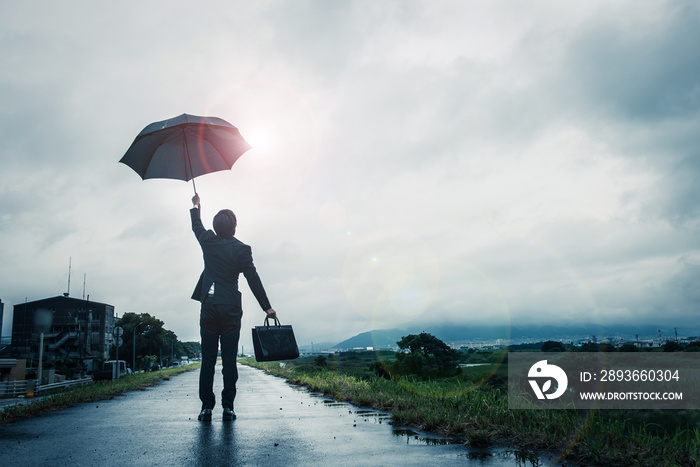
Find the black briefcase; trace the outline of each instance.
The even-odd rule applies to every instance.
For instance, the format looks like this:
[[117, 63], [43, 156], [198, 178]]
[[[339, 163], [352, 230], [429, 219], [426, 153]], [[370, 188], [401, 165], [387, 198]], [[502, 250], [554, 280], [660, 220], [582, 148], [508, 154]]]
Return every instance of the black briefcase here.
[[278, 319], [274, 318], [276, 324], [270, 325], [266, 317], [264, 326], [255, 326], [252, 330], [252, 337], [254, 348], [256, 361], [261, 362], [266, 361], [289, 360], [299, 357], [299, 352], [293, 330], [291, 325], [281, 325]]

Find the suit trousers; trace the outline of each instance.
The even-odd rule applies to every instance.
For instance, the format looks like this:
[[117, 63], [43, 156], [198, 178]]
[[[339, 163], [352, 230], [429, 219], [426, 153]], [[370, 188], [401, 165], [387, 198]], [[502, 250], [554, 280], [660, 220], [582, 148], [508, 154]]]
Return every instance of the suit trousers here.
[[223, 376], [222, 407], [233, 409], [238, 375], [236, 358], [240, 334], [242, 310], [234, 305], [210, 304], [207, 299], [201, 306], [200, 319], [200, 329], [202, 352], [202, 362], [199, 379], [199, 395], [203, 409], [214, 409], [216, 402], [213, 386], [219, 343], [221, 343], [222, 372]]

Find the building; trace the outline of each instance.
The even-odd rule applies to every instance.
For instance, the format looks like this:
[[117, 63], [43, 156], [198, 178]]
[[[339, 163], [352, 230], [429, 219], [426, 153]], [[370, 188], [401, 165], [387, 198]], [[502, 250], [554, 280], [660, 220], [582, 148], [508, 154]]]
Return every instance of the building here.
[[14, 306], [12, 332], [12, 353], [14, 358], [23, 358], [30, 362], [36, 362], [39, 357], [40, 336], [43, 331], [43, 359], [47, 361], [72, 359], [81, 362], [87, 366], [88, 370], [93, 370], [95, 361], [99, 359], [109, 359], [109, 350], [114, 341], [113, 330], [115, 321], [114, 306], [97, 302], [72, 298], [65, 294], [64, 295], [21, 304]]
[[0, 299], [0, 359], [4, 359], [12, 357], [11, 350], [11, 345], [10, 347], [11, 340], [10, 335], [3, 335], [2, 331], [4, 324], [4, 303]]
[[[0, 358], [0, 383], [4, 381], [10, 381], [25, 380], [26, 360], [22, 359], [6, 358]], [[2, 390], [2, 384], [0, 384], [0, 398], [4, 395], [5, 391]]]

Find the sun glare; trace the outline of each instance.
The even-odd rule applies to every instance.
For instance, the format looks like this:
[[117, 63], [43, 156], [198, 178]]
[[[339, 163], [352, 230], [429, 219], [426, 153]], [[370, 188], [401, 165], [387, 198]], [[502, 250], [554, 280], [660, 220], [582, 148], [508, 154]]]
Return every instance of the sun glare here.
[[252, 147], [252, 149], [261, 154], [267, 154], [274, 151], [275, 143], [274, 132], [266, 127], [250, 127], [241, 132], [244, 138]]

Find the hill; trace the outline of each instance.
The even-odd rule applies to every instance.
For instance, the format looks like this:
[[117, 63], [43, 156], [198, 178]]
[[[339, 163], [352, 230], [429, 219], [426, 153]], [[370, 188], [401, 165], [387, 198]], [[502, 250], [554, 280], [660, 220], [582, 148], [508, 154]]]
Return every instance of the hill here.
[[[371, 347], [378, 348], [395, 347], [397, 341], [406, 335], [427, 332], [434, 335], [445, 342], [457, 345], [466, 345], [470, 343], [491, 342], [502, 340], [506, 343], [518, 343], [532, 341], [561, 340], [566, 341], [574, 341], [584, 339], [592, 339], [593, 335], [599, 340], [610, 338], [635, 339], [638, 335], [640, 339], [658, 338], [658, 328], [653, 326], [623, 326], [605, 327], [597, 325], [555, 326], [528, 325], [524, 326], [476, 326], [454, 325], [434, 325], [436, 326], [412, 327], [404, 329], [383, 329], [364, 332], [336, 344], [334, 348], [342, 350]], [[667, 338], [671, 339], [674, 335], [674, 329], [661, 329], [662, 339]], [[699, 330], [689, 330], [697, 334]]]

